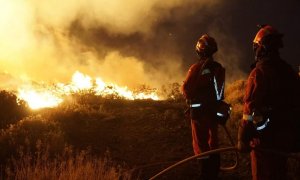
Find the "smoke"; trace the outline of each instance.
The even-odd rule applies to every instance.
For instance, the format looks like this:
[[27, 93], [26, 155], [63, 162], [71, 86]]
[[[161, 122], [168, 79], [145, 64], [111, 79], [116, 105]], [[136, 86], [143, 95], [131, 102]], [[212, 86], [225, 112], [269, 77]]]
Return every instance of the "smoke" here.
[[[240, 66], [240, 62], [244, 60], [240, 58], [244, 56], [243, 55], [242, 52], [238, 46], [239, 46], [232, 38], [231, 40], [231, 36], [225, 35], [228, 33], [224, 33], [224, 30], [230, 31], [228, 30], [225, 25], [229, 23], [223, 20], [219, 20], [217, 19], [211, 25], [209, 30], [207, 31], [216, 39], [218, 46], [218, 50], [216, 54], [215, 55], [215, 60], [221, 63], [226, 70], [226, 80], [229, 84], [230, 83], [238, 79], [245, 78], [247, 77], [247, 74], [242, 70]], [[226, 27], [221, 29], [220, 27]]]
[[[286, 36], [285, 46], [299, 54], [297, 47], [291, 44], [299, 39], [297, 33], [299, 29], [299, 22], [290, 17], [297, 17], [299, 13], [295, 11], [299, 4], [296, 0], [290, 5], [279, 2], [263, 1], [243, 2], [235, 0], [226, 2], [222, 0], [170, 0], [166, 1], [154, 0], [149, 1], [129, 0], [125, 1], [117, 0], [67, 0], [63, 1], [53, 0], [44, 1], [32, 0], [23, 1], [19, 0], [0, 0], [0, 78], [10, 83], [2, 83], [1, 87], [6, 85], [15, 87], [18, 82], [28, 81], [47, 82], [69, 82], [74, 72], [79, 71], [93, 77], [100, 77], [105, 81], [133, 87], [144, 84], [156, 87], [175, 82], [181, 83], [190, 65], [196, 62], [196, 55], [194, 49], [197, 39], [206, 32], [215, 38], [219, 46], [215, 59], [223, 64], [227, 71], [227, 80], [231, 81], [245, 77], [249, 70], [249, 65], [253, 59], [253, 55], [251, 51], [251, 41], [257, 30], [255, 26], [258, 23], [271, 23], [280, 31], [286, 34], [292, 34], [297, 36]], [[275, 11], [265, 11], [272, 4], [276, 10], [284, 8], [284, 14], [280, 14]], [[288, 59], [296, 59], [290, 51], [286, 51], [282, 54], [287, 55]], [[292, 23], [293, 28], [288, 28], [287, 23]]]
[[181, 53], [180, 44], [168, 26], [168, 21], [182, 23], [184, 17], [192, 15], [196, 11], [205, 7], [212, 7], [218, 4], [218, 0], [187, 1], [179, 0], [161, 1], [157, 0], [147, 1], [130, 0], [126, 1], [116, 0], [109, 1], [103, 0], [83, 0], [73, 1], [69, 0], [61, 1], [56, 0], [44, 1], [33, 0], [25, 1], [13, 0], [9, 1], [0, 0], [0, 72], [4, 72], [3, 78], [11, 77], [16, 82], [27, 80], [48, 82], [69, 81], [73, 73], [77, 70], [95, 77], [101, 76], [103, 80], [133, 87], [140, 84], [146, 84], [157, 86], [168, 83], [181, 81], [185, 70], [182, 66], [183, 57]]

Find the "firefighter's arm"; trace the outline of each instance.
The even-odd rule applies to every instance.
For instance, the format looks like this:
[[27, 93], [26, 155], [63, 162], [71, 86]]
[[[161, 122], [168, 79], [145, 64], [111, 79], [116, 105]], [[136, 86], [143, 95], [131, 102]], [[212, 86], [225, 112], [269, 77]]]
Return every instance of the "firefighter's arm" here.
[[251, 151], [250, 144], [257, 144], [258, 141], [259, 143], [259, 139], [257, 139], [257, 132], [253, 122], [254, 118], [261, 118], [257, 116], [254, 116], [255, 112], [261, 108], [266, 89], [265, 86], [264, 80], [262, 75], [263, 75], [258, 69], [254, 69], [251, 73], [248, 79], [244, 100], [244, 108], [243, 117], [239, 124], [238, 135], [238, 149], [242, 152], [247, 152]]
[[267, 83], [264, 78], [262, 70], [255, 68], [250, 74], [250, 75], [247, 82], [245, 95], [244, 99], [243, 120], [253, 120], [253, 113], [259, 114], [263, 111], [264, 107], [264, 103], [263, 103], [266, 96], [267, 91], [266, 87]]
[[183, 94], [186, 99], [191, 99], [191, 97], [193, 93], [194, 88], [192, 86], [193, 81], [194, 81], [193, 79], [195, 78], [195, 74], [197, 67], [197, 65], [195, 64], [191, 66], [188, 72], [181, 88], [181, 90]]

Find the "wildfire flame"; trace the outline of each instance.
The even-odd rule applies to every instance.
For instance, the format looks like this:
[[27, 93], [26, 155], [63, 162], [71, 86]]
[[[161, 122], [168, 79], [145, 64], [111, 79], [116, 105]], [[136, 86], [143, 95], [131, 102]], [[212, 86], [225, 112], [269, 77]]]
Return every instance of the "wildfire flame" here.
[[30, 108], [35, 109], [50, 107], [55, 107], [59, 105], [63, 101], [64, 97], [70, 95], [71, 93], [78, 92], [85, 90], [89, 90], [93, 92], [97, 95], [105, 97], [111, 95], [117, 95], [122, 98], [130, 100], [141, 99], [145, 99], [160, 100], [156, 92], [134, 92], [130, 90], [126, 87], [121, 87], [113, 83], [105, 83], [99, 76], [94, 80], [89, 76], [82, 73], [76, 70], [72, 77], [72, 82], [69, 84], [57, 83], [54, 88], [47, 86], [43, 88], [36, 88], [32, 86], [28, 86], [24, 87], [18, 89], [18, 97], [23, 100], [27, 102]]
[[53, 94], [52, 93], [51, 91], [47, 91], [39, 92], [38, 91], [33, 89], [29, 89], [25, 90], [26, 89], [20, 89], [19, 92], [19, 98], [25, 100], [28, 104], [30, 108], [35, 109], [43, 108], [48, 107], [54, 107], [61, 103], [63, 100], [63, 99]]

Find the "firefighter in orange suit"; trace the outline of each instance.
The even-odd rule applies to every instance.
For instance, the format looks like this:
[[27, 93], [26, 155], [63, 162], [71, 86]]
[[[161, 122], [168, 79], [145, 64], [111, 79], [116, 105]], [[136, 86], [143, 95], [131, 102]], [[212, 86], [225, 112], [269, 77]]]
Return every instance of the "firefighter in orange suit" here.
[[[295, 142], [295, 130], [293, 125], [296, 118], [299, 122], [300, 119], [296, 110], [299, 105], [299, 96], [300, 92], [299, 87], [299, 78], [297, 74], [279, 55], [279, 48], [283, 48], [282, 37], [283, 35], [269, 25], [261, 26], [253, 41], [253, 49], [255, 53], [256, 61], [252, 66], [252, 70], [248, 78], [244, 100], [243, 118], [240, 122], [238, 134], [238, 149], [242, 152], [250, 152], [252, 172], [252, 179], [267, 180], [286, 179], [286, 158], [277, 154], [273, 154], [272, 151], [290, 152], [293, 151]], [[266, 152], [262, 149], [272, 150]]]
[[[199, 154], [203, 152], [218, 148], [218, 125], [216, 117], [216, 107], [217, 101], [225, 99], [224, 98], [225, 69], [221, 65], [221, 64], [215, 61], [212, 56], [218, 50], [216, 41], [206, 33], [200, 37], [195, 48], [199, 58], [198, 62], [191, 66], [182, 87], [183, 94], [187, 100], [190, 110], [191, 123], [193, 144], [193, 149], [195, 154]], [[202, 173], [203, 179], [217, 179], [220, 163], [220, 158], [219, 153], [215, 155], [212, 155], [203, 160], [202, 169]]]

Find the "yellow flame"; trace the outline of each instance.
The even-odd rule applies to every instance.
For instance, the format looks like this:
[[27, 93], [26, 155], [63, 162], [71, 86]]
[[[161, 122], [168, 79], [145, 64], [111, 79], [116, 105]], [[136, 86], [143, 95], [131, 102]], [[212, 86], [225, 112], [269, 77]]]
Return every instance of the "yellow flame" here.
[[18, 98], [25, 100], [32, 109], [36, 109], [48, 107], [54, 107], [58, 105], [63, 101], [63, 97], [68, 95], [74, 92], [79, 92], [83, 90], [89, 90], [93, 92], [97, 95], [105, 97], [111, 95], [115, 95], [125, 99], [131, 100], [140, 99], [145, 99], [160, 100], [156, 92], [147, 93], [145, 92], [141, 92], [135, 93], [126, 87], [121, 87], [113, 83], [105, 83], [99, 76], [93, 81], [91, 77], [80, 72], [76, 71], [72, 77], [72, 82], [69, 84], [57, 83], [55, 88], [48, 87], [43, 89], [39, 88], [39, 90], [32, 86], [24, 88], [20, 88], [18, 91]]
[[73, 74], [72, 79], [72, 85], [74, 85], [75, 89], [81, 90], [90, 89], [93, 87], [92, 81], [91, 77], [88, 76], [83, 74], [78, 71], [77, 71]]
[[50, 107], [54, 107], [61, 103], [64, 100], [55, 95], [50, 91], [49, 92], [45, 91], [41, 92], [37, 92], [36, 90], [32, 89], [26, 90], [22, 89], [20, 90], [19, 91], [19, 98], [25, 100], [28, 104], [30, 108], [35, 109]]

